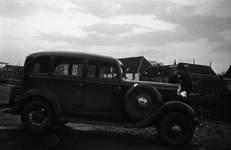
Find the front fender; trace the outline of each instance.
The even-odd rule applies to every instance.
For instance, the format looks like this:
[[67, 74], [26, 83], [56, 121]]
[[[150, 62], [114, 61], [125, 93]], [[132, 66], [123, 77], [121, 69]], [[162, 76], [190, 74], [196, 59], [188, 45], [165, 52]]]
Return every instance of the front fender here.
[[60, 103], [59, 105], [58, 97], [57, 97], [49, 91], [45, 89], [33, 89], [24, 93], [21, 97], [18, 102], [13, 105], [10, 110], [7, 110], [3, 112], [5, 113], [14, 114], [18, 114], [20, 115], [23, 108], [29, 101], [29, 99], [33, 97], [38, 96], [45, 98], [52, 106], [54, 109], [56, 116], [57, 119], [60, 118], [61, 110]]
[[188, 105], [184, 103], [177, 101], [172, 101], [165, 103], [163, 106], [158, 109], [151, 115], [147, 118], [143, 120], [140, 122], [136, 123], [135, 127], [146, 127], [151, 125], [149, 124], [155, 123], [153, 124], [158, 124], [161, 119], [168, 113], [175, 112], [181, 112], [185, 114], [190, 117], [190, 118], [195, 119], [195, 113], [193, 109]]
[[184, 103], [177, 101], [171, 101], [166, 103], [152, 115], [152, 119], [153, 117], [154, 119], [161, 114], [166, 113], [171, 113], [171, 110], [184, 112], [185, 113], [190, 116], [190, 117], [195, 118], [195, 113], [193, 109], [188, 105], [185, 103]]

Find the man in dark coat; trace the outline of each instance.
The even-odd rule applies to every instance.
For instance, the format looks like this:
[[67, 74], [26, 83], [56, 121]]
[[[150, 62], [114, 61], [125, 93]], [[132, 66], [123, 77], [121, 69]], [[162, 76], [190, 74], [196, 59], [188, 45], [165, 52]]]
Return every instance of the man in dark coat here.
[[182, 92], [185, 91], [186, 91], [187, 99], [186, 98], [186, 103], [188, 103], [189, 97], [190, 92], [191, 94], [192, 88], [192, 82], [190, 78], [188, 76], [184, 75], [185, 68], [183, 63], [179, 63], [176, 69], [177, 69], [177, 73], [171, 77], [170, 76], [169, 83], [178, 84], [182, 85], [181, 86], [181, 90]]

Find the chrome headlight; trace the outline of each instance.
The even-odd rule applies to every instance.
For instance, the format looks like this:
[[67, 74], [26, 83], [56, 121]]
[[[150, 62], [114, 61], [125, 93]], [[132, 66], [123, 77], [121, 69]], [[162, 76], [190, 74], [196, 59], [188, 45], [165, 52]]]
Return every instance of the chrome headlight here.
[[187, 92], [186, 91], [182, 91], [180, 95], [183, 97], [187, 97]]

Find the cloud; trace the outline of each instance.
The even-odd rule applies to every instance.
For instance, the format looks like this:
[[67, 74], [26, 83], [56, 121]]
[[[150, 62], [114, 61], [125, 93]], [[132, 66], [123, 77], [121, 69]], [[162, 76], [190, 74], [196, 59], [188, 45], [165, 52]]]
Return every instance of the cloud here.
[[[53, 42], [64, 42], [70, 45], [74, 45], [80, 47], [87, 47], [105, 45], [109, 45], [113, 46], [114, 45], [118, 45], [118, 43], [116, 40], [116, 37], [107, 35], [101, 35], [93, 33], [87, 35], [85, 38], [81, 37], [74, 36], [68, 35], [58, 34], [54, 34], [40, 33], [39, 35], [35, 36], [34, 37], [40, 40], [48, 41]], [[116, 42], [117, 44], [115, 44]]]
[[[30, 52], [48, 50], [77, 50], [100, 53], [118, 57], [133, 56], [142, 55], [148, 57], [149, 60], [154, 60], [167, 64], [172, 63], [174, 59], [180, 59], [188, 61], [194, 58], [208, 62], [210, 58], [206, 57], [211, 54], [220, 58], [211, 58], [218, 63], [222, 61], [218, 59], [227, 60], [230, 55], [231, 43], [231, 21], [230, 0], [132, 0], [41, 0], [37, 1], [25, 0], [0, 0], [0, 19], [1, 23], [0, 38], [1, 50], [6, 53], [0, 55], [1, 58], [8, 58], [6, 50], [12, 50], [16, 49], [24, 55]], [[228, 66], [229, 61], [224, 63]]]
[[99, 24], [88, 25], [83, 27], [82, 30], [86, 32], [96, 33], [100, 34], [111, 35], [115, 36], [117, 35], [129, 33], [133, 30], [132, 26], [128, 24], [124, 24], [118, 25], [119, 24], [113, 25], [109, 25], [106, 23], [97, 23]]
[[151, 32], [137, 33], [133, 33], [132, 29], [137, 27], [134, 25], [124, 25], [116, 26], [112, 25], [110, 26], [103, 24], [96, 24], [98, 25], [87, 26], [83, 28], [83, 31], [87, 32], [87, 35], [84, 37], [80, 37], [72, 35], [65, 34], [59, 33], [41, 33], [41, 32], [33, 37], [41, 40], [53, 42], [63, 41], [67, 43], [72, 45], [76, 45], [84, 47], [88, 47], [97, 45], [124, 46], [132, 46], [130, 47], [137, 46], [147, 46], [164, 45], [170, 42], [176, 41], [180, 41], [181, 34], [175, 34], [182, 31], [180, 31], [176, 30], [171, 32], [167, 31], [163, 32], [164, 31], [158, 32]]
[[24, 18], [24, 17], [33, 15], [33, 12], [38, 9], [37, 8], [34, 4], [33, 2], [27, 1], [10, 0], [1, 0], [0, 3], [0, 16], [14, 18]]
[[226, 17], [231, 17], [231, 10], [230, 12], [231, 5], [231, 1], [229, 0], [199, 0], [195, 1], [191, 0], [167, 0], [170, 4], [171, 2], [183, 7], [188, 7], [194, 8], [194, 12], [193, 15], [209, 16], [210, 15], [223, 18]]
[[206, 16], [213, 15], [217, 17], [223, 18], [227, 17], [231, 17], [231, 10], [230, 12], [231, 5], [231, 1], [229, 0], [207, 0], [205, 1], [195, 9], [195, 14]]
[[124, 15], [122, 16], [113, 17], [109, 19], [108, 20], [109, 24], [134, 24], [141, 27], [149, 28], [155, 30], [169, 30], [173, 29], [176, 25], [170, 23], [166, 21], [164, 21], [160, 19], [153, 15]]
[[226, 31], [222, 31], [220, 34], [221, 37], [230, 44], [231, 44], [231, 30], [224, 30]]

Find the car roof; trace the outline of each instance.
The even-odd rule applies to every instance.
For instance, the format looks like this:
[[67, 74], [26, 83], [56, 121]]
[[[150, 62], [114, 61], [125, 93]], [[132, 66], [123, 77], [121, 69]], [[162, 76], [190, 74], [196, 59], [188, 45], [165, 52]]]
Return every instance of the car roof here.
[[65, 51], [45, 51], [43, 52], [38, 52], [30, 54], [28, 57], [32, 57], [35, 58], [41, 56], [65, 56], [69, 57], [70, 56], [86, 58], [91, 58], [105, 60], [117, 60], [116, 58], [109, 56], [102, 55], [98, 54], [89, 53], [81, 52]]

